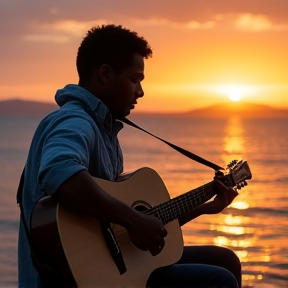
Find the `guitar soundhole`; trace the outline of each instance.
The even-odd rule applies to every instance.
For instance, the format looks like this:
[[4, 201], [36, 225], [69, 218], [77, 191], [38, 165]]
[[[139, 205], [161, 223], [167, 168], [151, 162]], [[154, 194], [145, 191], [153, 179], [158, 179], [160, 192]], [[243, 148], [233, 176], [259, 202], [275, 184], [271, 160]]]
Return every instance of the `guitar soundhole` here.
[[144, 212], [152, 208], [152, 206], [148, 203], [144, 201], [137, 201], [135, 202], [130, 206], [134, 209], [140, 212]]

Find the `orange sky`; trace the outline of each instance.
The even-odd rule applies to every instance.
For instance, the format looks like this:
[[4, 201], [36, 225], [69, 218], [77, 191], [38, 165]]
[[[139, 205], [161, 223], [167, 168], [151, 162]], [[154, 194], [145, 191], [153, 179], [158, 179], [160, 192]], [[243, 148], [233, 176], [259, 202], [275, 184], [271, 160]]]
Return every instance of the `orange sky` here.
[[19, 98], [53, 102], [55, 90], [69, 83], [78, 83], [75, 62], [77, 49], [86, 31], [94, 25], [111, 23], [120, 24], [146, 38], [153, 48], [153, 58], [146, 61], [146, 77], [143, 83], [145, 97], [139, 101], [138, 111], [185, 111], [229, 100], [227, 95], [231, 92], [240, 93], [243, 101], [270, 105], [288, 109], [288, 0], [252, 0], [248, 1], [238, 0], [148, 0], [144, 1], [132, 0], [102, 0], [98, 1], [80, 0], [45, 1], [29, 0], [9, 0], [0, 2], [0, 29], [2, 38], [0, 52], [0, 99]]

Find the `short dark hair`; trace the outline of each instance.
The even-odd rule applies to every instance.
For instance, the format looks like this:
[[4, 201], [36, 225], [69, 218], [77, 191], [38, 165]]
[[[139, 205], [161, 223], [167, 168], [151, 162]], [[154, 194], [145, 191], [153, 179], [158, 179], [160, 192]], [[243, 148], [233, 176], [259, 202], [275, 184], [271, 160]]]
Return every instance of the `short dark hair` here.
[[80, 81], [84, 82], [89, 80], [95, 68], [100, 66], [105, 63], [110, 65], [117, 73], [121, 71], [132, 63], [132, 57], [134, 53], [139, 54], [145, 58], [152, 57], [152, 50], [147, 41], [143, 37], [139, 37], [137, 33], [124, 28], [120, 25], [109, 24], [109, 25], [96, 26], [91, 28], [83, 39], [78, 51], [76, 62], [77, 69]]

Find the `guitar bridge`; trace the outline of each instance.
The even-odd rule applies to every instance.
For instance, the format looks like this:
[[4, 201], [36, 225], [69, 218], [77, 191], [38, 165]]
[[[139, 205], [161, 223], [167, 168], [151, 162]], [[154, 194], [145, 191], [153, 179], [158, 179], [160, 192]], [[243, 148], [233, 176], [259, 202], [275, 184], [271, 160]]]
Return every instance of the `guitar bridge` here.
[[111, 256], [115, 263], [119, 271], [120, 275], [124, 274], [127, 270], [121, 251], [116, 238], [110, 224], [111, 223], [100, 221], [102, 233], [108, 248], [110, 252]]

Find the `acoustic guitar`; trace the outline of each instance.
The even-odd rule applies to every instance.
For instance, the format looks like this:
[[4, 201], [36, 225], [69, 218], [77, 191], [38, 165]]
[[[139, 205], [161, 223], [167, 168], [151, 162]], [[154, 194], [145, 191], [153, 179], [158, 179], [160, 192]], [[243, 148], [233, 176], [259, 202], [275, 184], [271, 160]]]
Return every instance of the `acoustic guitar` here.
[[[60, 272], [65, 280], [65, 287], [92, 288], [92, 287], [109, 288], [117, 287], [121, 288], [140, 287], [144, 288], [151, 272], [157, 268], [173, 264], [180, 259], [183, 249], [183, 241], [182, 232], [177, 219], [181, 215], [210, 200], [215, 194], [213, 181], [174, 198], [170, 199], [169, 194], [161, 178], [155, 170], [148, 168], [142, 168], [132, 173], [123, 175], [115, 182], [95, 178], [96, 182], [108, 193], [129, 205], [133, 208], [154, 216], [162, 220], [168, 232], [163, 250], [156, 256], [152, 256], [149, 251], [143, 251], [139, 249], [131, 242], [125, 228], [117, 225], [111, 224], [110, 238], [115, 254], [121, 254], [126, 270], [121, 273], [112, 256], [107, 241], [107, 237], [104, 237], [102, 226], [99, 220], [89, 217], [72, 213], [57, 203], [49, 196], [41, 198], [35, 205], [31, 218], [31, 239], [40, 258]], [[241, 188], [248, 184], [244, 181], [253, 178], [247, 162], [234, 160], [228, 165], [222, 182], [229, 187]]]

